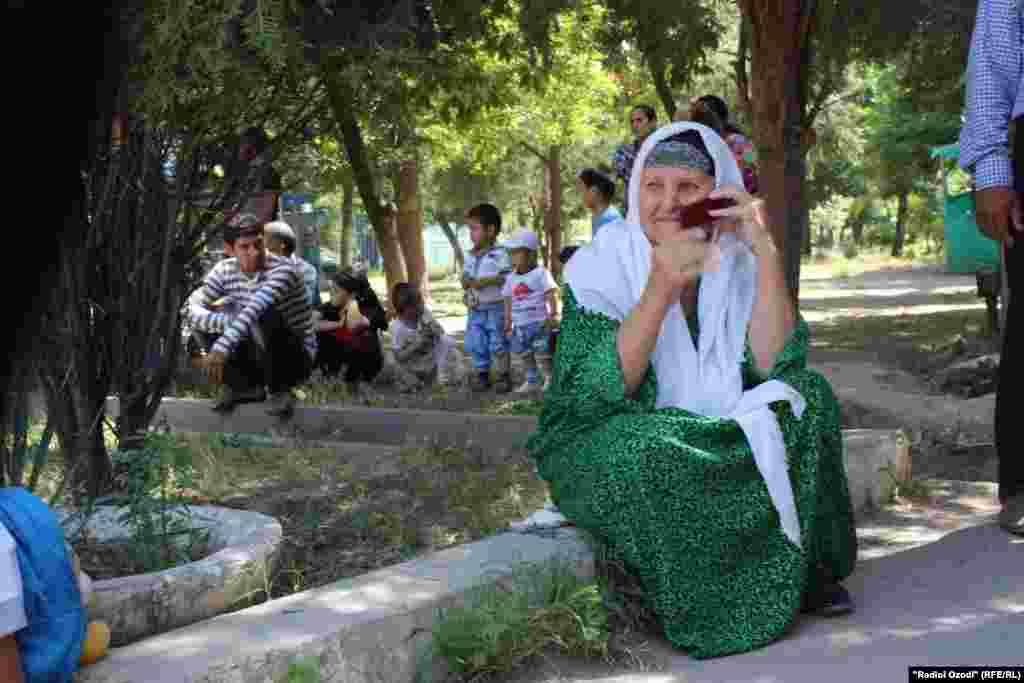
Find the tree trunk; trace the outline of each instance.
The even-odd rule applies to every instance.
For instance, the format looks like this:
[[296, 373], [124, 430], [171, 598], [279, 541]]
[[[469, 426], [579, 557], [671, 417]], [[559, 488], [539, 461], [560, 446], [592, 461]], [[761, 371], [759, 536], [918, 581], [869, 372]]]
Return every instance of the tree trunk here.
[[442, 231], [452, 247], [456, 266], [456, 273], [461, 273], [464, 267], [465, 259], [464, 253], [455, 230], [451, 225], [447, 215], [442, 213], [435, 213]]
[[786, 283], [794, 302], [798, 301], [802, 243], [805, 230], [806, 213], [803, 205], [805, 200], [806, 157], [801, 138], [808, 53], [805, 48], [810, 33], [815, 4], [813, 0], [741, 0], [741, 6], [751, 23], [751, 76], [754, 137], [758, 144], [759, 176], [771, 231], [781, 253]]
[[894, 257], [901, 257], [905, 239], [905, 233], [906, 219], [908, 207], [908, 192], [901, 192], [898, 199], [898, 206], [895, 236], [891, 254]]
[[388, 208], [385, 213], [384, 224], [381, 230], [377, 230], [375, 225], [375, 233], [377, 244], [383, 263], [385, 273], [387, 292], [388, 297], [396, 284], [407, 281], [407, 272], [397, 227], [398, 212]]
[[354, 221], [354, 184], [351, 177], [346, 177], [342, 184], [343, 197], [342, 210], [342, 225], [339, 248], [339, 268], [350, 268], [352, 261], [352, 252]]
[[657, 55], [653, 55], [648, 58], [649, 67], [656, 91], [667, 113], [669, 122], [673, 121], [677, 108], [670, 85], [669, 85], [666, 72], [667, 68], [664, 59]]
[[418, 287], [424, 299], [430, 300], [429, 275], [425, 256], [422, 217], [419, 198], [418, 169], [418, 160], [414, 157], [401, 162], [398, 172], [398, 206], [397, 229], [409, 282]]
[[550, 269], [551, 261], [550, 239], [547, 231], [548, 227], [550, 201], [549, 197], [550, 185], [548, 178], [549, 166], [547, 158], [539, 157], [541, 161], [540, 174], [540, 196], [539, 205], [535, 214], [536, 233], [541, 239], [541, 261], [544, 266]]
[[545, 222], [545, 232], [548, 249], [547, 267], [556, 279], [560, 277], [561, 271], [561, 263], [559, 257], [562, 240], [562, 225], [561, 220], [562, 204], [561, 167], [560, 163], [561, 149], [558, 145], [551, 147], [546, 165], [547, 169], [548, 197], [549, 199]]
[[358, 121], [352, 108], [350, 94], [346, 93], [333, 66], [325, 61], [321, 71], [326, 85], [330, 108], [342, 134], [342, 140], [362, 202], [374, 231], [384, 264], [385, 275], [389, 292], [397, 282], [405, 281], [405, 267], [395, 225], [395, 215], [383, 206], [374, 180], [374, 176]]
[[753, 118], [748, 69], [749, 58], [750, 22], [747, 16], [741, 12], [738, 34], [737, 57], [734, 63], [734, 75], [737, 94], [737, 109], [742, 112], [746, 120], [750, 122]]

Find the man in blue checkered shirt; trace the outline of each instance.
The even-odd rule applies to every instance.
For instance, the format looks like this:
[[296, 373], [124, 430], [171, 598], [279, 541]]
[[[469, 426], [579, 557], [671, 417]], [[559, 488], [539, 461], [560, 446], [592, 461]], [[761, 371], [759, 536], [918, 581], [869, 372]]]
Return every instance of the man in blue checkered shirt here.
[[651, 106], [642, 104], [632, 108], [630, 115], [630, 124], [635, 136], [634, 142], [623, 144], [617, 149], [612, 158], [612, 164], [616, 177], [624, 183], [623, 203], [623, 215], [628, 214], [628, 194], [629, 182], [633, 166], [643, 141], [657, 128], [657, 117], [655, 109]]
[[996, 445], [999, 462], [999, 495], [1002, 505], [999, 525], [1012, 533], [1024, 536], [1024, 450], [1019, 446], [1024, 436], [1019, 426], [1021, 420], [1015, 413], [1022, 398], [1019, 381], [1011, 378], [1020, 376], [1019, 352], [1013, 346], [1021, 343], [1016, 299], [1020, 296], [1019, 280], [1024, 248], [1019, 244], [1024, 238], [1024, 138], [1020, 131], [1024, 112], [1024, 0], [979, 0], [968, 68], [967, 113], [960, 140], [961, 148], [960, 165], [974, 174], [976, 213], [979, 228], [988, 236], [1004, 244], [1006, 273], [1011, 294], [1000, 364], [995, 420]]

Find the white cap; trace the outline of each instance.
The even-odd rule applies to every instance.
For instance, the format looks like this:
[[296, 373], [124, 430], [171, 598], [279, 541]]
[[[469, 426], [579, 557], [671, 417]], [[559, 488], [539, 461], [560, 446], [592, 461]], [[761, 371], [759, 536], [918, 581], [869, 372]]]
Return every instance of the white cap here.
[[277, 237], [286, 240], [290, 240], [293, 244], [296, 240], [296, 235], [292, 228], [286, 223], [282, 221], [275, 221], [267, 223], [264, 227], [264, 235]]
[[523, 248], [533, 251], [537, 251], [539, 247], [539, 242], [535, 233], [529, 230], [521, 230], [514, 234], [510, 240], [504, 243], [504, 247], [509, 250]]

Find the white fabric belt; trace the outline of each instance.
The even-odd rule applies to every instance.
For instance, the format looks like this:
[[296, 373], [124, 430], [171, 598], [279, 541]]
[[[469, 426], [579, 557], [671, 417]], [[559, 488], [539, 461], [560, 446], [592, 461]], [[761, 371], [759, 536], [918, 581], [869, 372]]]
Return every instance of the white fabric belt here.
[[773, 402], [784, 401], [789, 403], [796, 417], [801, 418], [806, 407], [806, 402], [802, 395], [790, 386], [778, 380], [769, 380], [751, 390], [744, 392], [739, 403], [729, 417], [737, 421], [746, 436], [758, 469], [766, 484], [773, 504], [779, 514], [781, 527], [788, 539], [801, 549], [800, 526], [786, 460], [786, 450], [781, 430], [776, 416], [769, 406]]

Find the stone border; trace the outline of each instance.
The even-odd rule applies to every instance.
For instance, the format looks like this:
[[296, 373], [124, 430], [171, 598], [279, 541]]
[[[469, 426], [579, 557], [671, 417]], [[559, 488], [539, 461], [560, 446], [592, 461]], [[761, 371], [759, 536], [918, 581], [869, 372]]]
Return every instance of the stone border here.
[[[465, 603], [474, 590], [511, 575], [517, 564], [561, 560], [572, 563], [581, 579], [594, 576], [593, 556], [577, 530], [565, 528], [539, 534], [510, 532], [432, 554], [425, 557], [221, 616], [113, 651], [109, 657], [79, 672], [79, 683], [261, 683], [285, 681], [290, 664], [311, 657], [318, 665], [321, 682], [414, 683], [426, 660], [432, 628], [440, 610]], [[440, 662], [430, 663], [436, 681], [445, 673]]]
[[[222, 614], [246, 595], [264, 588], [266, 579], [272, 572], [283, 536], [282, 527], [276, 519], [260, 513], [214, 506], [187, 506], [192, 515], [210, 524], [212, 554], [200, 560], [159, 572], [93, 581], [94, 600], [89, 610], [90, 619], [103, 620], [110, 626], [113, 646], [121, 646]], [[126, 529], [116, 520], [122, 508], [106, 505], [98, 509], [89, 522], [88, 528], [95, 529], [97, 537], [106, 540], [127, 535]], [[69, 514], [58, 509], [60, 519]]]
[[[381, 444], [392, 447], [431, 438], [455, 445], [487, 443], [486, 457], [500, 460], [506, 453], [520, 449], [536, 427], [536, 418], [528, 416], [498, 416], [440, 411], [385, 409], [343, 406], [324, 408], [305, 407], [297, 409], [293, 417], [286, 421], [268, 417], [261, 405], [242, 405], [227, 417], [210, 410], [208, 401], [183, 399], [164, 399], [154, 422], [159, 425], [164, 418], [173, 429], [195, 432], [271, 433], [278, 437], [296, 434], [311, 440], [337, 439], [376, 444], [377, 454], [386, 457], [380, 450]], [[859, 513], [876, 507], [891, 497], [897, 482], [908, 481], [911, 475], [909, 443], [897, 429], [854, 429], [844, 431], [845, 462], [855, 511]], [[338, 444], [338, 448], [348, 454], [358, 452], [359, 444]], [[109, 399], [107, 409], [116, 414], [117, 400]]]

